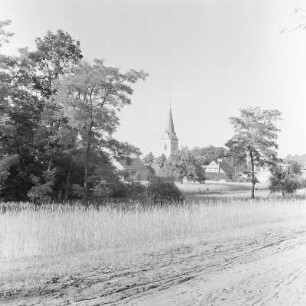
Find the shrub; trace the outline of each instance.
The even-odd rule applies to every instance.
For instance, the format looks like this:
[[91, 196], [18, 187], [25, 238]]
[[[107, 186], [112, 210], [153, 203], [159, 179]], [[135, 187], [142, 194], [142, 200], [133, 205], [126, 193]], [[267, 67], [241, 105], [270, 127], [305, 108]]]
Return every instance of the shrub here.
[[181, 202], [183, 201], [183, 197], [181, 192], [178, 188], [173, 182], [165, 181], [164, 181], [160, 179], [155, 179], [154, 181], [150, 182], [147, 188], [147, 196], [148, 200], [153, 202], [155, 203], [159, 203], [163, 204], [167, 202]]
[[141, 200], [145, 199], [146, 191], [146, 186], [138, 182], [131, 182], [133, 183], [128, 183], [125, 185], [126, 191], [127, 196], [131, 199], [136, 200]]
[[270, 186], [270, 191], [273, 193], [280, 193], [284, 196], [289, 195], [295, 193], [298, 188], [300, 188], [302, 180], [301, 177], [301, 165], [294, 161], [291, 161], [286, 164], [279, 164], [270, 169], [271, 173], [270, 181], [271, 185]]
[[118, 198], [122, 198], [126, 197], [127, 193], [126, 187], [122, 182], [118, 180], [117, 181], [107, 182], [106, 180], [102, 180], [92, 189], [93, 195], [93, 197], [98, 200], [105, 199]]

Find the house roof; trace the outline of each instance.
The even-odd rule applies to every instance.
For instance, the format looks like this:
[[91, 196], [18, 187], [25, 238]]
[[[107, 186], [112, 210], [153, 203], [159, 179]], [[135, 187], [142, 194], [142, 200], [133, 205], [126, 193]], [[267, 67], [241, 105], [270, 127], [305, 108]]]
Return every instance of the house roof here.
[[228, 175], [233, 175], [235, 173], [235, 169], [234, 168], [229, 161], [228, 161], [224, 159], [222, 159], [222, 161], [220, 163], [220, 168]]
[[215, 167], [220, 167], [221, 170], [227, 175], [232, 175], [236, 172], [235, 171], [234, 167], [230, 161], [224, 158], [219, 161], [217, 160], [213, 160], [210, 164], [206, 166], [206, 168]]

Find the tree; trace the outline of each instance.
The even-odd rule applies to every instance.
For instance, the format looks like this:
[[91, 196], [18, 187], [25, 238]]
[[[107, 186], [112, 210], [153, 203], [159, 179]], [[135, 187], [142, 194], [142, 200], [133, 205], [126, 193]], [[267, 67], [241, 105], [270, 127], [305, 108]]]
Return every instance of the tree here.
[[60, 154], [66, 148], [62, 148], [65, 143], [60, 141], [62, 135], [61, 130], [62, 126], [66, 131], [68, 127], [65, 121], [64, 115], [56, 100], [56, 94], [59, 81], [66, 75], [71, 73], [73, 68], [79, 63], [83, 56], [80, 47], [80, 42], [73, 39], [69, 34], [61, 29], [54, 33], [50, 31], [42, 38], [35, 39], [36, 45], [36, 50], [27, 54], [34, 68], [35, 73], [32, 74], [33, 87], [44, 100], [43, 107], [40, 119], [40, 127], [37, 139], [39, 143], [45, 151], [45, 154], [48, 155], [48, 166], [47, 170], [51, 171], [56, 154]]
[[56, 99], [61, 106], [70, 126], [78, 132], [79, 141], [84, 153], [84, 182], [83, 186], [84, 192], [84, 202], [88, 200], [90, 163], [94, 150], [100, 150], [105, 147], [108, 140], [111, 141], [111, 136], [114, 132], [119, 124], [119, 120], [117, 114], [124, 106], [131, 103], [130, 96], [133, 92], [131, 85], [135, 83], [140, 79], [146, 79], [146, 74], [142, 71], [131, 70], [126, 73], [122, 73], [116, 68], [105, 66], [103, 61], [96, 59], [93, 65], [86, 62], [81, 62], [74, 70], [73, 74], [65, 79], [62, 83]]
[[182, 148], [178, 153], [170, 157], [167, 163], [166, 172], [167, 170], [168, 174], [177, 178], [181, 181], [186, 178], [190, 181], [205, 182], [205, 171], [202, 166], [194, 156], [192, 151], [187, 148]]
[[[33, 94], [33, 89], [31, 77], [32, 69], [30, 62], [26, 56], [24, 50], [21, 49], [18, 56], [12, 56], [0, 55], [0, 157], [3, 163], [9, 163], [10, 157], [19, 156], [15, 163], [10, 165], [9, 171], [5, 181], [2, 182], [1, 194], [6, 201], [23, 200], [27, 200], [27, 191], [31, 188], [32, 184], [29, 174], [32, 173], [36, 175], [40, 172], [40, 165], [37, 161], [37, 152], [34, 146], [34, 137], [38, 124], [41, 108], [41, 102], [37, 95]], [[8, 35], [1, 33], [6, 37]]]
[[301, 186], [302, 176], [302, 166], [298, 162], [294, 161], [290, 161], [286, 163], [278, 163], [274, 165], [270, 168], [271, 175], [270, 180], [271, 186], [270, 184], [270, 189], [271, 193], [280, 193], [284, 196], [289, 195], [295, 193], [297, 189]]
[[251, 184], [252, 182], [251, 198], [255, 198], [255, 185], [257, 181], [255, 173], [255, 166], [260, 166], [271, 165], [275, 162], [277, 154], [276, 150], [278, 147], [276, 140], [277, 140], [277, 133], [279, 130], [275, 124], [276, 121], [280, 119], [280, 112], [277, 110], [263, 110], [258, 107], [251, 107], [249, 108], [240, 110], [240, 117], [231, 117], [230, 119], [234, 129], [235, 134], [226, 144], [230, 151], [231, 156], [234, 156], [241, 161], [248, 160], [251, 166]]
[[153, 152], [151, 152], [147, 154], [143, 159], [144, 164], [147, 165], [151, 166], [154, 162], [154, 158], [155, 159], [152, 153]]

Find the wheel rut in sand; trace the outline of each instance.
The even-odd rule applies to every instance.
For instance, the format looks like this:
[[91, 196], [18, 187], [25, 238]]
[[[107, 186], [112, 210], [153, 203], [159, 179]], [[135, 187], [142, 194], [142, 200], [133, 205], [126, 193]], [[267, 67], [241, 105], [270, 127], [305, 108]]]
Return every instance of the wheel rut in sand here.
[[0, 292], [0, 304], [13, 305], [20, 303], [24, 305], [67, 305], [71, 304], [80, 305], [95, 305], [118, 304], [141, 305], [274, 305], [289, 305], [285, 303], [290, 298], [290, 305], [302, 305], [306, 290], [306, 272], [303, 268], [306, 263], [306, 230], [295, 231], [291, 229], [266, 233], [257, 236], [220, 244], [210, 244], [196, 248], [182, 247], [167, 253], [147, 254], [147, 260], [138, 267], [132, 267], [122, 271], [96, 270], [83, 275], [72, 276], [68, 279], [53, 279], [39, 287], [8, 294]]

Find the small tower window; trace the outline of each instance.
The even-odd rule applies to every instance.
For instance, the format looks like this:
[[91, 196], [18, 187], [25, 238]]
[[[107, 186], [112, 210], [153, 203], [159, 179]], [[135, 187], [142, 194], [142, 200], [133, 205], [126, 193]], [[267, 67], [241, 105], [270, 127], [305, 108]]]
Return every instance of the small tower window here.
[[167, 150], [167, 144], [164, 144], [164, 150]]

